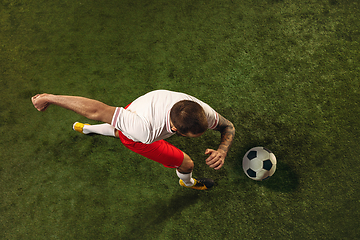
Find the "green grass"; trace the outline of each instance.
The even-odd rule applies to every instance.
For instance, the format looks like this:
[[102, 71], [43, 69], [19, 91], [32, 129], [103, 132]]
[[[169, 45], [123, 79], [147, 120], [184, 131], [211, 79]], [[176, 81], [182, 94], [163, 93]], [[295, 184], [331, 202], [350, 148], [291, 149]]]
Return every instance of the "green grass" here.
[[[269, 239], [359, 239], [360, 200], [359, 187], [360, 160], [358, 150], [360, 139], [360, 80], [360, 4], [355, 0], [296, 0], [240, 1], [235, 0], [193, 1], [138, 0], [126, 1], [16, 1], [2, 0], [0, 7], [0, 239]], [[188, 93], [202, 99], [235, 124], [237, 135], [224, 167], [218, 171], [211, 170], [204, 162], [205, 148], [216, 148], [220, 138], [218, 133], [210, 131], [198, 139], [171, 137], [169, 141], [188, 153], [195, 161], [194, 177], [211, 177], [218, 183], [212, 191], [200, 192], [181, 188], [174, 170], [165, 168], [124, 148], [118, 140], [101, 136], [83, 136], [71, 130], [72, 122], [88, 120], [69, 111], [53, 106], [43, 113], [36, 112], [30, 101], [32, 95], [43, 92], [91, 97], [115, 106], [124, 106], [139, 96], [154, 89], [166, 89]], [[242, 157], [253, 146], [265, 146], [274, 152], [278, 160], [277, 172], [267, 182], [256, 182], [246, 177], [241, 167]]]

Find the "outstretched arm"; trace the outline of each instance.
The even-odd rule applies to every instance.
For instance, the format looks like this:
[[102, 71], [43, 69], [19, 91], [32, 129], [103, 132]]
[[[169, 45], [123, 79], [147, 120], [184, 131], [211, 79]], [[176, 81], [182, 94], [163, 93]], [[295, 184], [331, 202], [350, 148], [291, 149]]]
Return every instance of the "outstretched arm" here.
[[207, 165], [208, 165], [216, 170], [220, 169], [223, 166], [225, 158], [229, 150], [235, 135], [235, 128], [233, 124], [231, 122], [220, 115], [219, 116], [219, 121], [218, 126], [214, 129], [221, 133], [221, 142], [217, 150], [216, 151], [212, 149], [207, 149], [204, 154], [210, 154], [210, 155], [206, 160]]
[[107, 105], [99, 101], [87, 98], [74, 96], [68, 96], [48, 94], [38, 94], [32, 97], [32, 102], [35, 108], [39, 111], [45, 111], [49, 105], [53, 104], [73, 111], [92, 120], [100, 121], [111, 124], [113, 114], [116, 108]]

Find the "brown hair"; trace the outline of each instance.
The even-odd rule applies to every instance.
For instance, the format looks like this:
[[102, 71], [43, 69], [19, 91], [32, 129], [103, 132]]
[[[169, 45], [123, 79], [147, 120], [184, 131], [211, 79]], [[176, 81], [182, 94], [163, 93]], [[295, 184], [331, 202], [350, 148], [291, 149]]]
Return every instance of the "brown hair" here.
[[195, 134], [203, 133], [207, 130], [208, 126], [207, 118], [203, 109], [199, 104], [193, 101], [187, 100], [183, 100], [176, 103], [172, 108], [170, 112], [170, 118], [174, 126], [178, 131], [179, 133], [184, 134], [190, 133]]

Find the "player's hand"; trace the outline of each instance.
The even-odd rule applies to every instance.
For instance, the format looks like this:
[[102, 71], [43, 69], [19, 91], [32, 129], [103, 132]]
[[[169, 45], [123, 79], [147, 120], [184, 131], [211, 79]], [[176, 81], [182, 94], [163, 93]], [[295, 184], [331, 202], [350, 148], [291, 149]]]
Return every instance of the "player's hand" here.
[[49, 94], [38, 94], [34, 96], [31, 99], [34, 106], [38, 111], [45, 111], [50, 104], [46, 96]]
[[224, 159], [225, 161], [226, 154], [224, 151], [218, 150], [217, 151], [212, 149], [206, 149], [205, 154], [210, 156], [206, 159], [206, 164], [210, 167], [215, 169], [216, 170], [220, 169], [224, 164]]

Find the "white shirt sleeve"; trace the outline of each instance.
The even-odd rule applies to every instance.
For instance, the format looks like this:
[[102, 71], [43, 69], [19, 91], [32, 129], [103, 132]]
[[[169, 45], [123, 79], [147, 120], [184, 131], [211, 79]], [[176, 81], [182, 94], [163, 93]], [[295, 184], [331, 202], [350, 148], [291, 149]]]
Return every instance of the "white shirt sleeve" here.
[[116, 108], [111, 125], [122, 132], [126, 137], [134, 141], [139, 142], [146, 144], [150, 143], [150, 125], [148, 121], [135, 113], [120, 107], [121, 108]]

